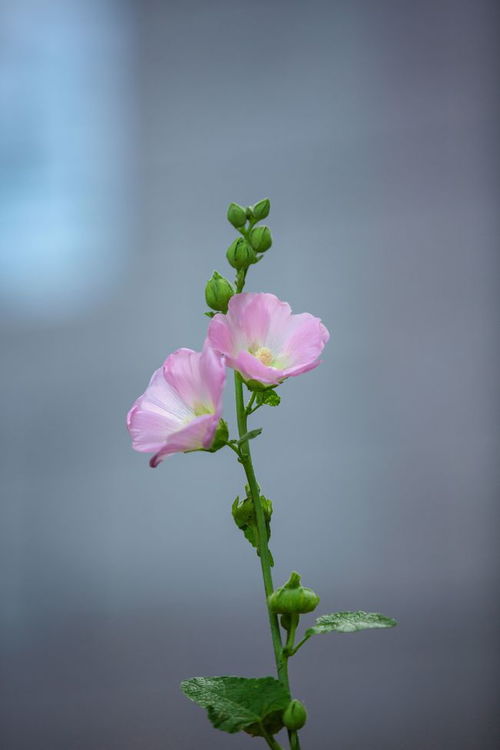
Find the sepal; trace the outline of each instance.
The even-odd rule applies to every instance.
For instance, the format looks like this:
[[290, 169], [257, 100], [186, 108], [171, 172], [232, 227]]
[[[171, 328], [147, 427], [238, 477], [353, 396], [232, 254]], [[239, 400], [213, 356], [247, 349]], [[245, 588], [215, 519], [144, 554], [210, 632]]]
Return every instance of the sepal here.
[[264, 390], [256, 392], [256, 402], [257, 406], [266, 405], [273, 407], [280, 405], [281, 400], [279, 394], [272, 388], [268, 388]]
[[229, 437], [229, 433], [228, 426], [224, 419], [220, 418], [218, 423], [212, 444], [208, 451], [212, 453], [217, 451], [224, 447], [227, 443]]

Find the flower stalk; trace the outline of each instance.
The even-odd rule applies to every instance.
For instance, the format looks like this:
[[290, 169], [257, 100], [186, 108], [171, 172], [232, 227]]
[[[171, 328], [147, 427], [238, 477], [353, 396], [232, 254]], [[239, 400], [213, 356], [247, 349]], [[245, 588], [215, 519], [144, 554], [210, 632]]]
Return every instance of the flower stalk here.
[[[258, 535], [258, 549], [260, 560], [270, 627], [277, 672], [280, 680], [288, 688], [288, 681], [278, 620], [277, 616], [270, 610], [266, 600], [272, 593], [274, 589], [272, 577], [265, 518], [260, 499], [260, 489], [257, 482], [254, 471], [249, 440], [244, 440], [240, 446], [240, 460], [245, 472], [255, 513]], [[246, 407], [244, 402], [243, 387], [243, 382], [240, 374], [236, 370], [234, 374], [236, 410], [238, 430], [240, 439], [248, 433]]]
[[[322, 615], [295, 646], [296, 633], [301, 615], [312, 612], [320, 600], [312, 589], [302, 586], [300, 574], [293, 570], [286, 584], [275, 590], [271, 570], [274, 563], [268, 544], [273, 502], [262, 495], [254, 470], [250, 442], [259, 436], [263, 429], [248, 429], [248, 417], [263, 406], [277, 407], [282, 399], [276, 390], [286, 379], [310, 371], [320, 364], [320, 356], [329, 338], [329, 332], [320, 320], [309, 313], [293, 314], [289, 305], [270, 293], [243, 292], [248, 268], [261, 260], [273, 244], [269, 227], [256, 225], [269, 214], [270, 202], [265, 199], [247, 208], [231, 202], [227, 214], [228, 220], [241, 236], [230, 245], [225, 256], [236, 273], [235, 286], [215, 270], [205, 289], [205, 300], [211, 310], [204, 313], [211, 319], [202, 352], [184, 348], [174, 351], [153, 375], [144, 393], [134, 403], [127, 416], [127, 425], [136, 451], [153, 454], [149, 464], [154, 467], [173, 453], [214, 452], [229, 446], [246, 472], [246, 494], [242, 500], [237, 496], [232, 505], [233, 520], [259, 555], [277, 677], [247, 678], [234, 676], [214, 677], [195, 677], [182, 682], [181, 688], [187, 697], [206, 709], [213, 727], [231, 733], [242, 731], [262, 738], [271, 750], [284, 750], [274, 736], [286, 726], [290, 750], [300, 750], [299, 731], [307, 720], [307, 708], [289, 691], [288, 660], [314, 635], [327, 632], [352, 632], [365, 629], [393, 627], [396, 623], [392, 618], [360, 610]], [[222, 417], [222, 398], [227, 368], [233, 368], [238, 439], [230, 438], [227, 424]], [[246, 404], [244, 395], [247, 389], [251, 392]], [[284, 644], [280, 624], [286, 635]]]
[[[293, 648], [293, 642], [298, 621], [298, 616], [289, 632], [286, 647], [283, 648], [278, 618], [277, 614], [270, 609], [268, 600], [274, 590], [265, 518], [260, 498], [260, 489], [255, 476], [249, 440], [241, 442], [240, 449], [240, 460], [245, 472], [255, 512], [258, 534], [258, 549], [266, 599], [266, 605], [270, 627], [276, 667], [278, 678], [290, 694], [288, 670], [288, 660]], [[240, 439], [249, 432], [247, 421], [255, 399], [255, 391], [251, 396], [249, 402], [245, 406], [243, 391], [243, 380], [239, 372], [234, 370], [236, 412], [238, 431]], [[297, 731], [288, 729], [288, 737], [291, 750], [301, 750]], [[242, 291], [245, 281], [244, 275], [237, 287], [238, 292]]]

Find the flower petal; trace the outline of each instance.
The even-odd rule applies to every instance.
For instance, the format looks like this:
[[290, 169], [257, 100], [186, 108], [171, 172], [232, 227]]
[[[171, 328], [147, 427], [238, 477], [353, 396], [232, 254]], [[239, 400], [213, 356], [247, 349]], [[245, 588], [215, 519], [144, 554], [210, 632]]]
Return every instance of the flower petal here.
[[300, 364], [309, 363], [317, 358], [321, 353], [325, 345], [329, 339], [329, 332], [319, 319], [308, 313], [304, 313], [292, 316], [293, 320], [293, 329], [291, 326], [284, 344], [284, 351], [289, 357], [292, 366]]
[[190, 423], [180, 430], [172, 434], [165, 443], [150, 460], [150, 466], [154, 468], [167, 456], [174, 453], [210, 448], [213, 441], [218, 421], [218, 417], [213, 414], [207, 414], [194, 418]]
[[141, 452], [149, 452], [158, 450], [165, 442], [169, 434], [181, 428], [186, 421], [192, 417], [192, 413], [186, 406], [175, 389], [165, 380], [163, 367], [155, 371], [145, 392], [137, 399], [127, 415], [127, 426], [131, 435], [134, 449]]
[[274, 385], [283, 380], [285, 376], [282, 370], [264, 365], [261, 361], [247, 351], [242, 351], [234, 358], [227, 358], [227, 364], [242, 374], [245, 380], [256, 380], [267, 385]]
[[[209, 325], [208, 338], [212, 346], [225, 356], [227, 364], [240, 372], [244, 378], [255, 380], [268, 385], [277, 384], [285, 378], [302, 373], [315, 368], [319, 363], [318, 358], [329, 338], [329, 332], [319, 319], [307, 313], [293, 315], [288, 304], [278, 299], [275, 295], [267, 293], [240, 293], [230, 298], [227, 315], [219, 314], [214, 317]], [[259, 350], [267, 349], [275, 367], [265, 365], [254, 353]]]
[[216, 412], [219, 418], [222, 411], [222, 395], [226, 379], [226, 368], [223, 355], [219, 352], [213, 349], [208, 339], [206, 339], [203, 348], [199, 361], [199, 368], [200, 378], [206, 391], [209, 402], [213, 404]]
[[174, 452], [207, 448], [211, 446], [222, 409], [222, 394], [225, 381], [225, 366], [223, 356], [212, 349], [206, 340], [202, 353], [187, 349], [179, 349], [167, 358], [162, 368], [155, 372], [144, 394], [137, 399], [127, 416], [127, 426], [131, 435], [134, 449], [143, 452], [155, 452], [151, 465], [157, 465], [164, 456]]

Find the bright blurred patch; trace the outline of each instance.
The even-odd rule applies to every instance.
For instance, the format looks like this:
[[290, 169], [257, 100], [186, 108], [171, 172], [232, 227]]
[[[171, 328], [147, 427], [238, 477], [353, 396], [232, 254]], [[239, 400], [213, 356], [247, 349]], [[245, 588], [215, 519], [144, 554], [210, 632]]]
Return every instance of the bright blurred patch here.
[[126, 259], [126, 239], [129, 227], [124, 222], [130, 197], [130, 160], [131, 146], [127, 129], [130, 118], [131, 25], [128, 4], [107, 0], [82, 0], [39, 2], [20, 0], [5, 10], [4, 29], [0, 45], [0, 277], [0, 302], [5, 314], [18, 317], [66, 318], [95, 305], [110, 289]]

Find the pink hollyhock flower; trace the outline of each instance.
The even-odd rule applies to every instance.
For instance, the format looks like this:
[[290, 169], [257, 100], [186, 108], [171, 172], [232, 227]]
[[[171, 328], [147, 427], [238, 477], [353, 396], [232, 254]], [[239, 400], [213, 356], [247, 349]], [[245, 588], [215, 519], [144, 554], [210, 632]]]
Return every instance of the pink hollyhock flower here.
[[311, 370], [319, 364], [318, 358], [329, 338], [329, 332], [319, 319], [308, 313], [292, 314], [290, 306], [270, 293], [241, 293], [230, 297], [227, 314], [216, 314], [211, 321], [208, 330], [208, 339], [213, 348], [225, 356], [227, 365], [239, 371], [245, 380], [256, 381], [266, 385], [276, 385], [286, 378]]
[[133, 448], [140, 452], [154, 452], [149, 465], [155, 468], [165, 456], [177, 452], [211, 448], [222, 410], [222, 394], [225, 381], [225, 368], [223, 357], [212, 349], [206, 340], [202, 353], [185, 348], [178, 349], [168, 357], [161, 368], [155, 371], [145, 392], [135, 402], [127, 416], [127, 426], [133, 442]]

